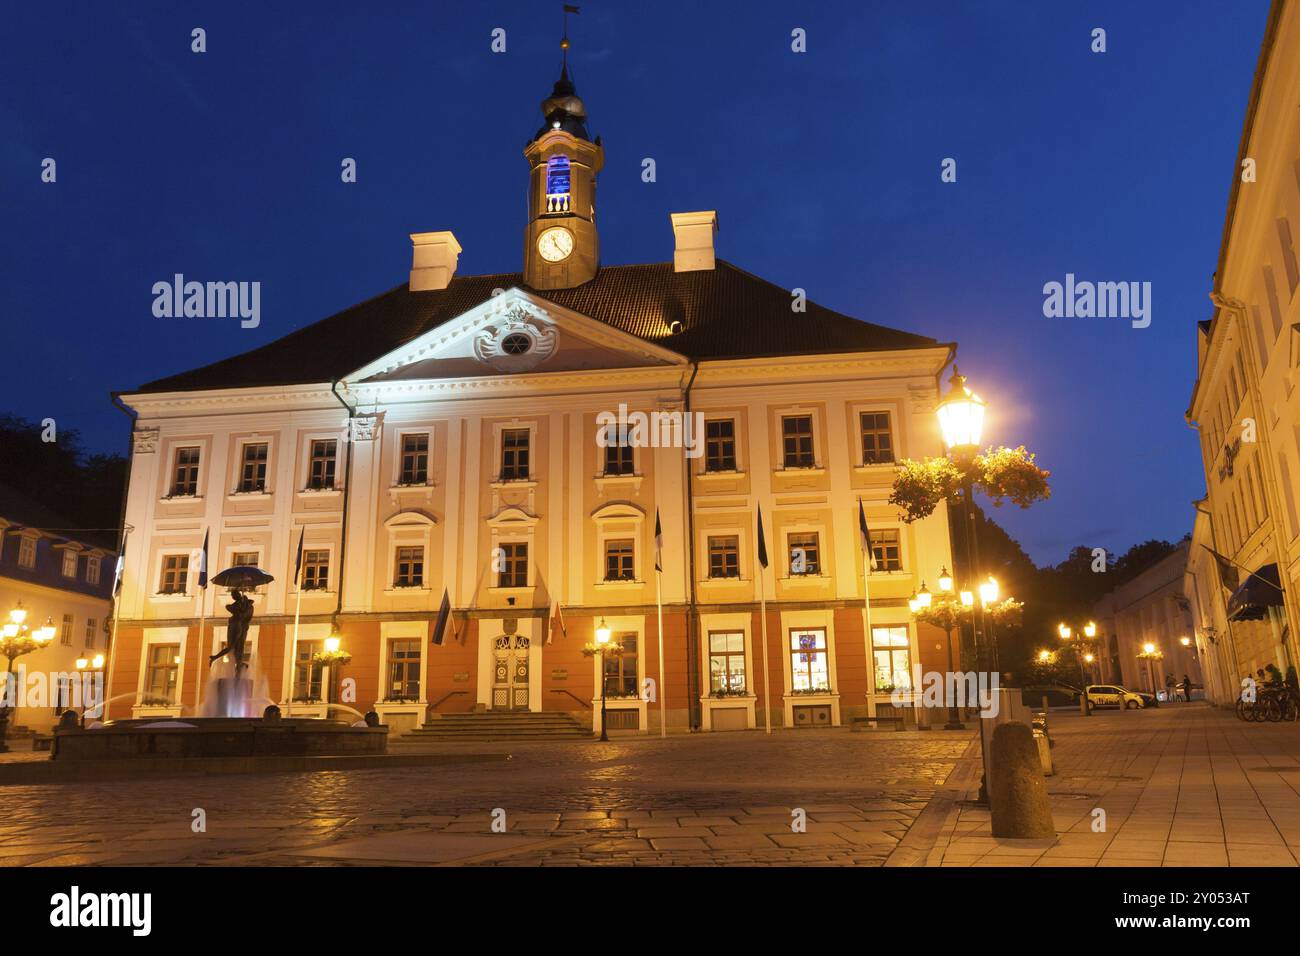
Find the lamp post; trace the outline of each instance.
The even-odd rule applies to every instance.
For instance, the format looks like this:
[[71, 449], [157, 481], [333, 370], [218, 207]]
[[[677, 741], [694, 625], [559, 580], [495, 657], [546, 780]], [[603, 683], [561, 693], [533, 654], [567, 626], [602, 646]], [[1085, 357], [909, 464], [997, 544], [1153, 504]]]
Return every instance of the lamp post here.
[[1091, 663], [1096, 659], [1091, 652], [1091, 643], [1096, 639], [1097, 629], [1095, 622], [1089, 620], [1079, 631], [1080, 636], [1076, 641], [1074, 628], [1064, 622], [1059, 623], [1057, 627], [1059, 638], [1072, 647], [1078, 663], [1080, 676], [1080, 709], [1083, 716], [1092, 716], [1087, 693], [1087, 677], [1085, 671], [1085, 663]]
[[15, 687], [13, 708], [9, 706], [9, 686], [12, 678], [14, 661], [20, 657], [44, 647], [52, 640], [55, 630], [52, 620], [48, 617], [45, 625], [33, 631], [26, 623], [28, 612], [20, 601], [8, 612], [8, 621], [0, 627], [0, 655], [6, 656], [7, 664], [3, 685], [0, 689], [0, 752], [7, 752], [8, 748], [4, 741], [11, 709], [17, 709], [17, 690]]
[[328, 676], [322, 674], [322, 693], [324, 697], [325, 715], [328, 719], [331, 700], [331, 691], [343, 666], [351, 661], [352, 655], [341, 647], [341, 635], [336, 621], [332, 626], [331, 634], [326, 637], [323, 643], [324, 650], [313, 656], [313, 663], [319, 663], [325, 667]]
[[605, 664], [605, 650], [608, 646], [611, 638], [611, 631], [603, 617], [595, 631], [595, 636], [598, 652], [600, 675], [601, 699], [601, 728], [600, 741], [608, 742], [607, 725], [607, 709], [606, 705], [607, 693], [607, 672]]
[[1137, 655], [1139, 659], [1145, 660], [1148, 679], [1153, 697], [1158, 703], [1158, 696], [1152, 666], [1153, 661], [1163, 660], [1164, 655], [1153, 642], [1145, 642], [1142, 652]]
[[[973, 483], [972, 464], [979, 449], [987, 404], [966, 386], [966, 380], [954, 364], [949, 393], [939, 404], [936, 411], [944, 441], [950, 457], [962, 475], [961, 494], [965, 519], [965, 544], [967, 572], [974, 579], [978, 574], [978, 545], [976, 539], [976, 522], [973, 500]], [[981, 637], [972, 614], [972, 644], [979, 664]], [[997, 667], [996, 646], [990, 648], [990, 665]]]

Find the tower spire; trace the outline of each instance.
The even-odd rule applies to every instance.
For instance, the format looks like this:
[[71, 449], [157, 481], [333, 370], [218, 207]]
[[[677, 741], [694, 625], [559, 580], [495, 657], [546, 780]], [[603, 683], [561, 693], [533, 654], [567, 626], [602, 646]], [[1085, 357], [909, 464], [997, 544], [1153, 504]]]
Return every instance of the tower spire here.
[[563, 4], [563, 34], [561, 42], [562, 56], [562, 78], [567, 79], [567, 54], [570, 44], [567, 32], [567, 18], [570, 13], [577, 15], [581, 12], [579, 6], [568, 4]]

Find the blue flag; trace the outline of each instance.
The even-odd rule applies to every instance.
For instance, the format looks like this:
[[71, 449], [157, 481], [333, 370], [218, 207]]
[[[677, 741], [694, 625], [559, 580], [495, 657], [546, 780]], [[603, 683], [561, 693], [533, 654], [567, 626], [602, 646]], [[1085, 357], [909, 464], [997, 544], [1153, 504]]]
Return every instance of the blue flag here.
[[758, 560], [762, 568], [766, 569], [769, 564], [761, 512], [761, 505], [759, 505], [757, 512], [757, 540]]
[[300, 576], [303, 558], [303, 540], [305, 528], [300, 529], [300, 536], [296, 553], [294, 573], [293, 579], [296, 586], [300, 586]]

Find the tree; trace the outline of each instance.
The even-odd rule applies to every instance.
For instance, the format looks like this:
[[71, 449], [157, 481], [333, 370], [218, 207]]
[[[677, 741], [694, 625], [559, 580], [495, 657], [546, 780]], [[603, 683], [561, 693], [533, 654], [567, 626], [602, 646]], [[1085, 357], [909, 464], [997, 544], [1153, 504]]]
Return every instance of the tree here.
[[[43, 440], [50, 434], [41, 424], [10, 414], [0, 414], [0, 447], [4, 483], [67, 519], [71, 529], [114, 529], [120, 525], [122, 498], [127, 476], [126, 460], [120, 455], [87, 453], [78, 429], [60, 426], [53, 434], [54, 441]], [[104, 543], [115, 542], [115, 535], [110, 533]]]

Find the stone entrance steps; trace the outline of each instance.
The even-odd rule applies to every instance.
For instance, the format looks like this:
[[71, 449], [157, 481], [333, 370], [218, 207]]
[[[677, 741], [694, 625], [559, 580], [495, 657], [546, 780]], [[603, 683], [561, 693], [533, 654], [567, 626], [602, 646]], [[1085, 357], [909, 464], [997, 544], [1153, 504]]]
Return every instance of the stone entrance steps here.
[[448, 714], [437, 717], [396, 739], [395, 743], [414, 743], [434, 741], [462, 741], [520, 739], [579, 739], [591, 737], [591, 730], [578, 719], [564, 712], [487, 711], [478, 713]]

